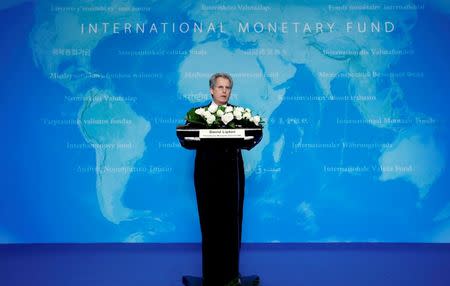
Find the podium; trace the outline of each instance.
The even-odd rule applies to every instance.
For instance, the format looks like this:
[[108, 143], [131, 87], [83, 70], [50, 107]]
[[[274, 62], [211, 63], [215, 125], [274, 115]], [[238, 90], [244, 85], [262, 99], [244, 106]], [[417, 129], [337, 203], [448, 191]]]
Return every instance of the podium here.
[[[226, 128], [214, 129], [199, 128], [199, 126], [187, 125], [180, 126], [177, 126], [176, 133], [180, 143], [183, 147], [190, 150], [209, 149], [241, 149], [250, 150], [258, 144], [261, 140], [263, 135], [262, 128], [240, 128], [230, 129]], [[239, 275], [239, 279], [237, 279], [229, 286], [238, 286], [242, 285], [247, 286], [258, 286], [260, 283], [260, 279], [258, 275], [244, 276]], [[203, 286], [203, 278], [187, 275], [182, 277], [182, 283], [186, 286]], [[238, 236], [234, 242], [240, 245], [240, 236]], [[239, 179], [237, 179], [236, 185], [240, 184]]]
[[262, 128], [246, 128], [224, 129], [208, 129], [198, 128], [188, 125], [184, 125], [180, 126], [177, 126], [176, 131], [178, 139], [183, 147], [191, 150], [201, 148], [212, 148], [219, 146], [233, 147], [239, 149], [250, 150], [259, 143], [263, 136]]

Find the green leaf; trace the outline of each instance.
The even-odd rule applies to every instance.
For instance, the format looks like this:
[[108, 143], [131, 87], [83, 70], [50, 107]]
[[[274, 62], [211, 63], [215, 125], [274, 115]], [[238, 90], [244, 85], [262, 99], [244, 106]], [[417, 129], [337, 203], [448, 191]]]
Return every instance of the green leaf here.
[[201, 116], [195, 113], [196, 108], [192, 108], [191, 111], [190, 109], [186, 115], [186, 118], [187, 122], [191, 123], [196, 124], [206, 125], [206, 120]]

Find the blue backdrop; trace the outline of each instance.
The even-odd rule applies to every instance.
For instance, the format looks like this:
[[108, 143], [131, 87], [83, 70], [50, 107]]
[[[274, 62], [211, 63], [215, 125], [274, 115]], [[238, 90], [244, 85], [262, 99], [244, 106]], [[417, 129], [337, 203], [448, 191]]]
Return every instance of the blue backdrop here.
[[450, 69], [448, 63], [450, 20], [450, 4], [443, 0], [425, 1], [307, 1], [207, 1], [10, 1], [0, 3], [0, 118], [1, 126], [0, 243], [60, 242], [199, 242], [200, 236], [193, 183], [193, 152], [181, 148], [175, 135], [175, 126], [183, 124], [186, 110], [209, 102], [208, 79], [213, 72], [229, 72], [235, 80], [231, 103], [251, 108], [266, 119], [264, 140], [254, 149], [244, 154], [247, 181], [243, 240], [247, 242], [450, 242], [449, 141], [448, 112]]

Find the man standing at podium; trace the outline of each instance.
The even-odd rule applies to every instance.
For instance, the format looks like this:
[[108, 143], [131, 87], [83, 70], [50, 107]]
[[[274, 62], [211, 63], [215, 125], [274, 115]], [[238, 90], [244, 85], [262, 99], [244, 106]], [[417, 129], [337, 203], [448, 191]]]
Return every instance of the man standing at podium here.
[[[241, 285], [239, 274], [239, 257], [241, 241], [242, 220], [244, 197], [245, 177], [241, 150], [236, 148], [221, 146], [210, 146], [202, 148], [198, 148], [196, 152], [194, 178], [198, 210], [202, 235], [202, 260], [203, 286]], [[216, 73], [209, 79], [209, 84], [212, 101], [209, 105], [227, 105], [231, 95], [233, 84], [231, 76], [225, 73]]]

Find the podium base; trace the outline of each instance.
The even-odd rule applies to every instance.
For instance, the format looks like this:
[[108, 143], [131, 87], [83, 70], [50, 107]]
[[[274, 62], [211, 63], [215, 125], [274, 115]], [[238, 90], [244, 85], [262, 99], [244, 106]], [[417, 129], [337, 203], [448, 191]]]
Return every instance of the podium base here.
[[[240, 277], [242, 286], [256, 286], [260, 285], [260, 279], [258, 275], [252, 275], [248, 276], [242, 276]], [[188, 286], [202, 286], [202, 277], [190, 276], [183, 276], [182, 279], [183, 285]]]

